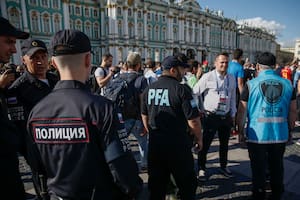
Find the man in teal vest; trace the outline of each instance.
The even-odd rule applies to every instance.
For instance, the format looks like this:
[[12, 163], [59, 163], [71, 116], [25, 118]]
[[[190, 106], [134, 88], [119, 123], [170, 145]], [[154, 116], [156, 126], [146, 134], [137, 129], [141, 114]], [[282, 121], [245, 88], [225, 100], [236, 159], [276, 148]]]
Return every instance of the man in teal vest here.
[[[295, 93], [289, 80], [282, 78], [276, 74], [274, 70], [276, 59], [274, 55], [268, 52], [264, 52], [258, 57], [259, 73], [258, 77], [248, 81], [243, 90], [241, 96], [241, 100], [239, 108], [238, 125], [239, 136], [240, 142], [247, 141], [248, 150], [251, 164], [253, 188], [253, 199], [259, 200], [265, 198], [265, 189], [266, 171], [267, 165], [270, 171], [272, 195], [271, 199], [275, 200], [280, 199], [284, 190], [283, 179], [283, 159], [286, 143], [291, 137], [289, 132], [294, 126], [296, 115], [296, 106]], [[248, 119], [246, 134], [244, 134], [244, 127], [246, 116]]]

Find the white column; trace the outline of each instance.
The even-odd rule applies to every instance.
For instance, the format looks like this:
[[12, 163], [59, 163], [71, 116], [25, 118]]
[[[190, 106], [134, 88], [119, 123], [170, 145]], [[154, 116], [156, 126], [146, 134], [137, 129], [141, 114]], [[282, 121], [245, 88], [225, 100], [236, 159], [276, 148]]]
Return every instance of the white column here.
[[179, 41], [184, 41], [184, 18], [185, 17], [181, 16], [177, 19], [179, 19]]
[[193, 21], [192, 22], [192, 37], [190, 41], [193, 43], [197, 42], [195, 40], [195, 23], [197, 22]]
[[63, 11], [64, 27], [66, 29], [70, 29], [70, 21], [69, 6], [69, 1], [65, 0], [63, 0]]
[[1, 10], [2, 16], [2, 17], [7, 18], [8, 18], [7, 13], [6, 1], [4, 0], [0, 1]]
[[[143, 18], [144, 24], [143, 22], [144, 26], [144, 40], [148, 40], [148, 36], [147, 25], [147, 12], [146, 7], [143, 11], [143, 15], [144, 19]], [[145, 56], [147, 53], [146, 52], [148, 51], [145, 50]]]
[[127, 39], [129, 38], [128, 29], [128, 8], [126, 5], [123, 9], [123, 13], [124, 15], [123, 20], [124, 18], [124, 28], [123, 26], [124, 30], [124, 38]]
[[63, 12], [64, 24], [64, 28], [66, 29], [70, 29], [70, 17], [69, 10], [68, 1], [64, 0], [63, 3]]
[[148, 57], [148, 53], [147, 48], [143, 48], [144, 54], [144, 58], [147, 59]]
[[22, 17], [23, 23], [23, 30], [28, 32], [29, 30], [27, 16], [27, 12], [25, 0], [21, 0]]
[[172, 42], [173, 40], [173, 26], [172, 17], [170, 14], [166, 17], [168, 18], [167, 21], [168, 19], [167, 28], [167, 41]]
[[210, 45], [210, 26], [208, 23], [206, 26], [206, 44]]
[[203, 45], [202, 40], [203, 37], [202, 32], [202, 21], [199, 25], [199, 38], [200, 42], [199, 40], [201, 47]]
[[134, 15], [134, 37], [137, 41], [138, 37], [138, 33], [137, 28], [138, 27], [137, 20], [137, 8], [135, 8], [133, 9]]
[[105, 27], [106, 29], [105, 24], [105, 8], [101, 8], [100, 11], [101, 21], [100, 25], [101, 31], [101, 39], [104, 39], [105, 35]]

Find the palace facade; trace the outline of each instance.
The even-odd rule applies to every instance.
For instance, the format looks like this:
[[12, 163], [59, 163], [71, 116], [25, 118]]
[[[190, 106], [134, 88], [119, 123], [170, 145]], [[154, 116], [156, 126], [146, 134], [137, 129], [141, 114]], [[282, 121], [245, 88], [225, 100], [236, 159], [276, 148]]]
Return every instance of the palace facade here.
[[[200, 61], [207, 60], [212, 64], [215, 56], [222, 51], [226, 51], [230, 53], [236, 48], [242, 48], [246, 57], [252, 62], [254, 62], [257, 54], [263, 51], [269, 51], [275, 54], [276, 50], [276, 39], [274, 35], [264, 30], [237, 24], [233, 19], [226, 18], [221, 10], [217, 11], [210, 10], [209, 8], [202, 8], [196, 0], [178, 0], [176, 1], [168, 0], [55, 0], [1, 0], [0, 6], [1, 6], [0, 14], [17, 27], [29, 32], [33, 38], [40, 39], [49, 45], [49, 41], [55, 32], [61, 29], [76, 29], [85, 32], [91, 39], [93, 55], [92, 60], [92, 64], [100, 64], [103, 53], [110, 52], [114, 57], [114, 64], [120, 61], [124, 61], [129, 51], [139, 51], [143, 58], [150, 57], [157, 61], [161, 61], [166, 56], [178, 52], [186, 53], [189, 58]], [[13, 62], [20, 63], [20, 51], [14, 56]], [[20, 41], [17, 41], [17, 48], [20, 48]]]

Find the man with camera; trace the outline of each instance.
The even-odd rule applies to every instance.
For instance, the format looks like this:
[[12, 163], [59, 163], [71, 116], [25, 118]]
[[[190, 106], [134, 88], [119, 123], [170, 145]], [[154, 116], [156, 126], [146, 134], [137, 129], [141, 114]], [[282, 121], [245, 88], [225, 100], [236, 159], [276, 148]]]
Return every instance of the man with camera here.
[[[17, 153], [18, 149], [18, 132], [16, 128], [12, 122], [8, 118], [7, 111], [7, 107], [5, 97], [5, 92], [6, 88], [10, 85], [15, 78], [13, 73], [9, 73], [12, 71], [7, 68], [0, 76], [0, 143], [0, 172], [0, 179], [3, 184], [0, 188], [0, 194], [7, 196], [9, 196], [9, 199], [25, 199], [25, 194], [23, 185], [20, 176], [19, 169], [19, 165]], [[28, 33], [21, 31], [12, 26], [7, 19], [0, 17], [0, 62], [2, 67], [6, 63], [8, 63], [11, 57], [16, 51], [16, 39], [25, 39], [29, 37]]]

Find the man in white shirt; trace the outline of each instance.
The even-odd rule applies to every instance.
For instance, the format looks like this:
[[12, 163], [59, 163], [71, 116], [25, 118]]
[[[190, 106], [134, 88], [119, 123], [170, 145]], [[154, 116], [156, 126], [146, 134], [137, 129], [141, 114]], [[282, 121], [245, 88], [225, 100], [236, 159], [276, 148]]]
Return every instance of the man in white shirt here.
[[228, 62], [228, 53], [222, 53], [217, 55], [214, 64], [216, 69], [203, 75], [202, 77], [193, 88], [193, 92], [197, 95], [203, 97], [203, 104], [205, 116], [203, 120], [203, 149], [198, 154], [198, 158], [199, 180], [205, 178], [205, 172], [206, 168], [205, 166], [207, 153], [216, 132], [218, 133], [220, 144], [219, 152], [220, 160], [220, 172], [227, 177], [231, 177], [233, 175], [227, 167], [228, 142], [229, 140], [231, 127], [233, 126], [234, 118], [236, 111], [236, 84], [235, 79], [231, 74], [227, 74]]

